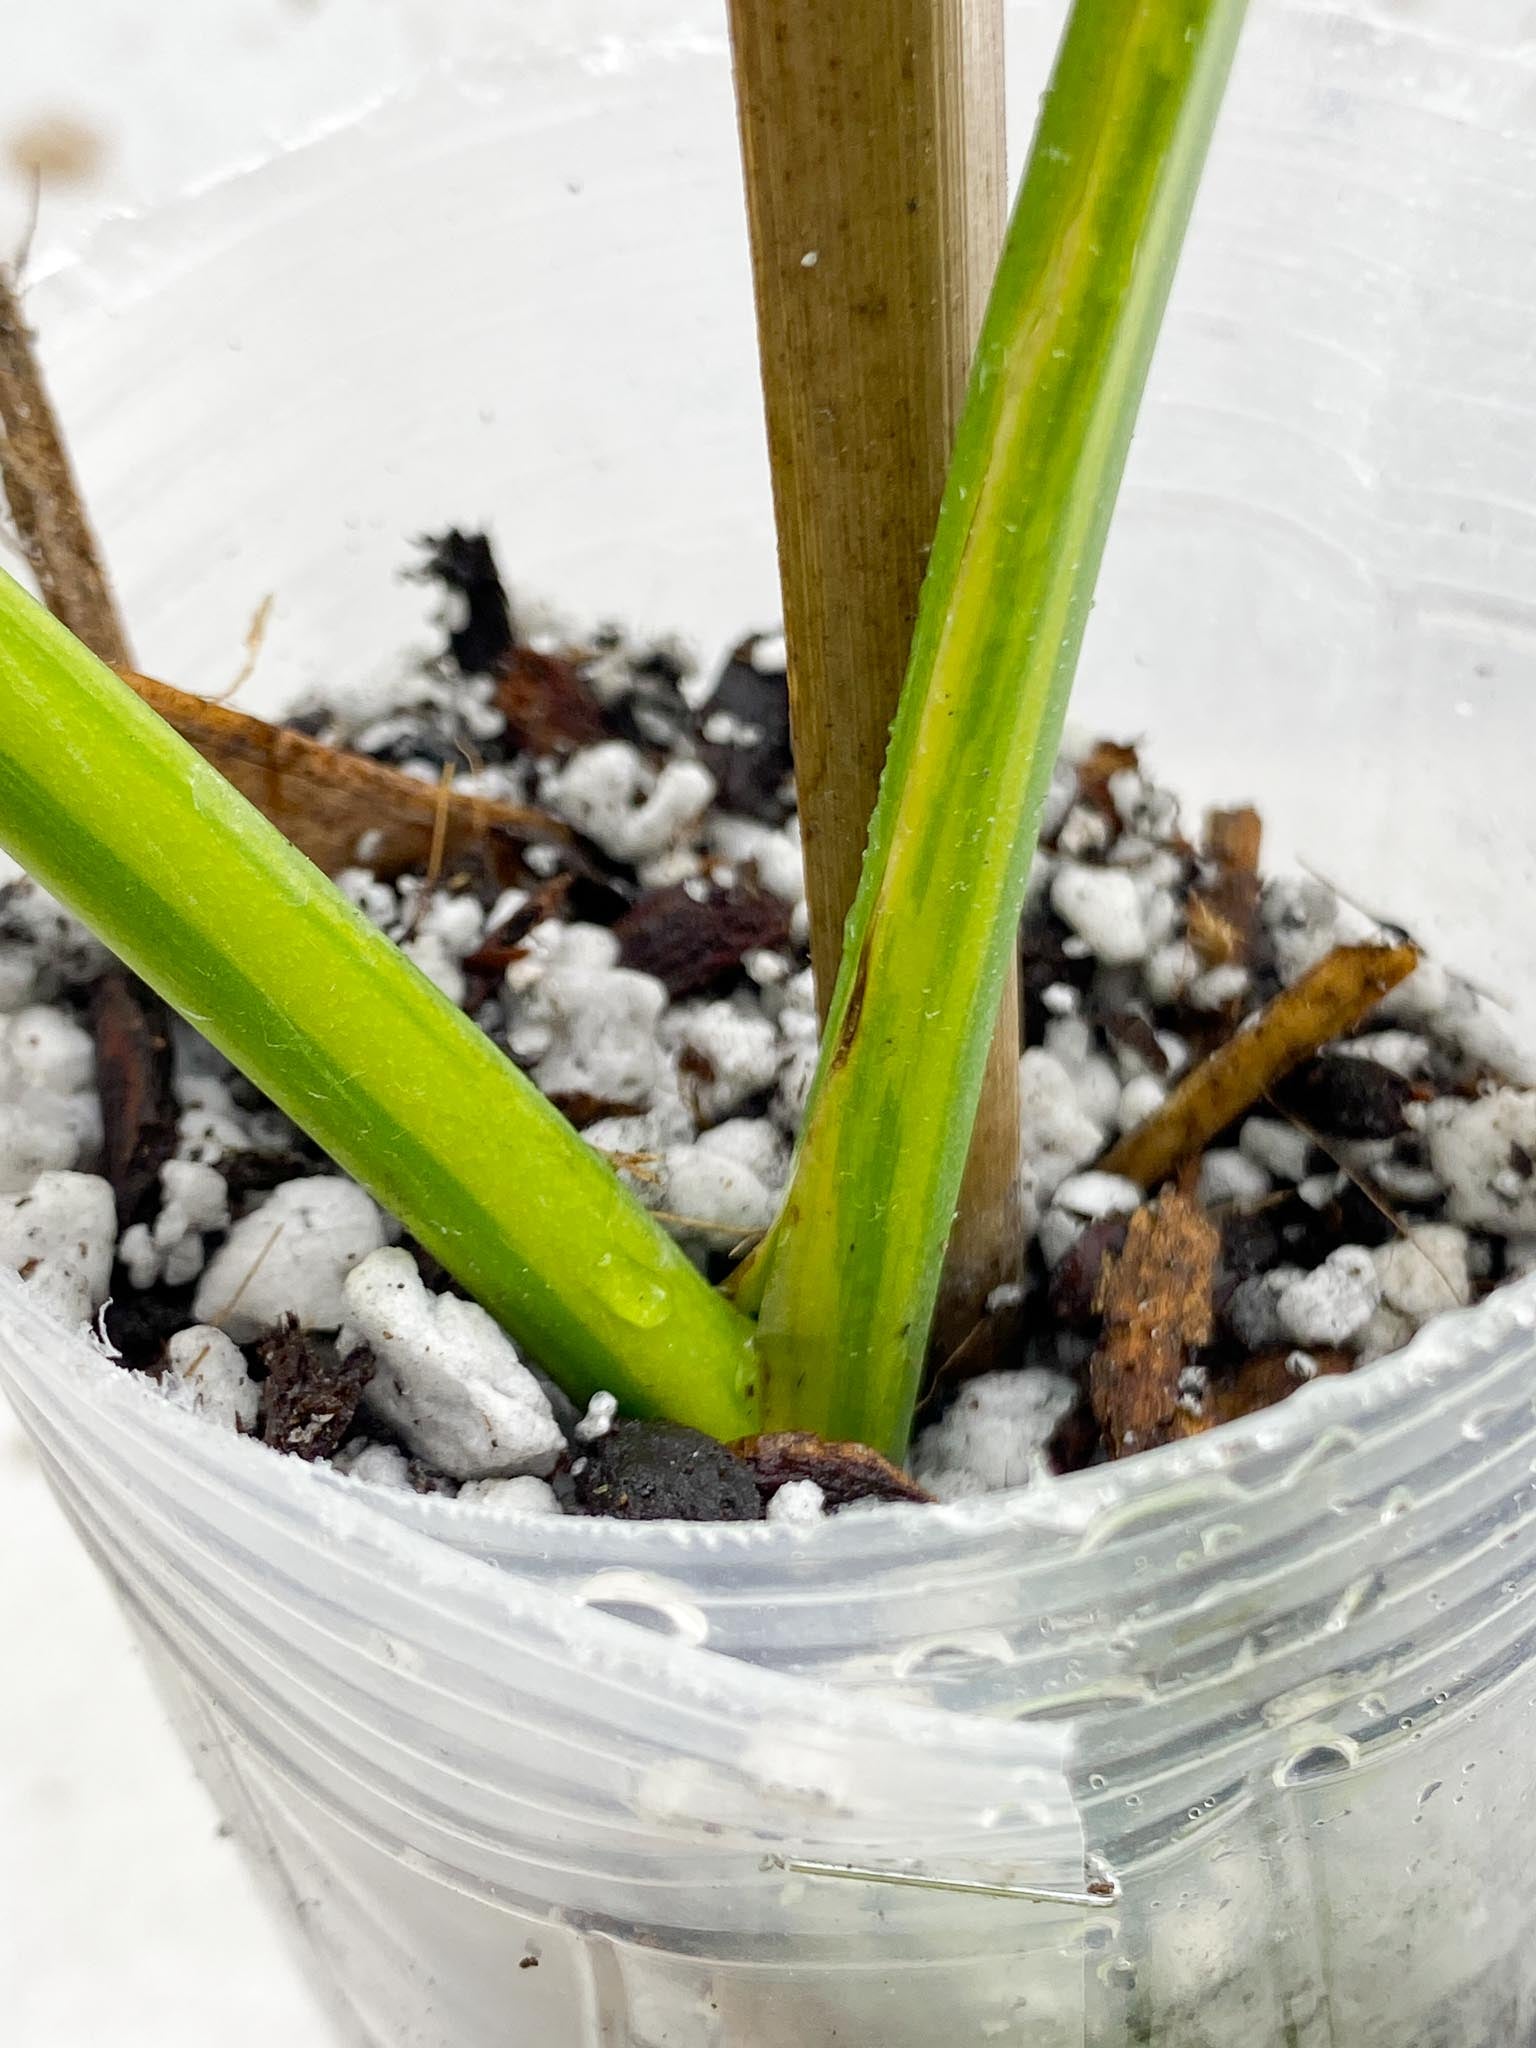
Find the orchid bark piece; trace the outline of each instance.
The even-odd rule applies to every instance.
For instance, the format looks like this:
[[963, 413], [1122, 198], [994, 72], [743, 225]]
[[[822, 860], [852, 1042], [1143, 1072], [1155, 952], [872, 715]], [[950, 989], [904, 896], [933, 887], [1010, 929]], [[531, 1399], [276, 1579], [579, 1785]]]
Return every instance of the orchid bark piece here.
[[541, 843], [569, 844], [574, 836], [563, 822], [536, 808], [460, 793], [450, 785], [436, 788], [407, 773], [125, 669], [127, 685], [328, 875], [359, 858], [365, 841], [369, 869], [385, 877], [427, 866], [433, 851], [452, 860], [470, 849]]
[[988, 310], [945, 496], [909, 666], [797, 1164], [781, 1221], [742, 1283], [741, 1299], [759, 1305], [767, 1428], [791, 1422], [900, 1454], [906, 1439], [998, 999], [1009, 967], [1041, 810], [1111, 512], [1147, 368], [1244, 9], [1239, 0], [1077, 0], [1066, 29]]

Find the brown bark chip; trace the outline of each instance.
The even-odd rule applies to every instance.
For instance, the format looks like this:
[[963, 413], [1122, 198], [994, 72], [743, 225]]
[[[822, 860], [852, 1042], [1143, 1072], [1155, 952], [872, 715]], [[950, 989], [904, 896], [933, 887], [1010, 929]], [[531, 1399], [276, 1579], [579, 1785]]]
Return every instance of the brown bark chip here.
[[1178, 1382], [1194, 1351], [1210, 1340], [1213, 1327], [1212, 1288], [1220, 1240], [1219, 1233], [1190, 1197], [1170, 1186], [1155, 1203], [1133, 1213], [1122, 1253], [1105, 1259], [1094, 1305], [1104, 1318], [1101, 1340], [1089, 1366], [1089, 1394], [1108, 1447], [1116, 1457], [1193, 1433], [1206, 1425], [1180, 1407]]
[[858, 1500], [870, 1499], [931, 1504], [933, 1496], [871, 1447], [855, 1442], [830, 1443], [809, 1432], [784, 1432], [748, 1437], [732, 1448], [754, 1468], [765, 1504], [781, 1486], [793, 1480], [811, 1479], [822, 1488], [827, 1509], [833, 1512]]
[[790, 937], [790, 906], [766, 891], [741, 887], [717, 891], [698, 900], [683, 884], [647, 891], [613, 928], [621, 947], [622, 965], [661, 980], [674, 1000], [706, 989], [739, 966], [747, 951], [785, 947]]
[[102, 1109], [105, 1168], [116, 1199], [119, 1229], [146, 1218], [158, 1208], [160, 1168], [176, 1150], [178, 1109], [172, 1090], [173, 1059], [169, 1010], [153, 992], [116, 967], [98, 979], [92, 991], [91, 1013], [96, 1055], [97, 1086]]
[[500, 850], [534, 841], [565, 846], [573, 837], [565, 824], [537, 809], [436, 788], [400, 770], [323, 743], [291, 727], [279, 727], [125, 669], [122, 679], [319, 867], [330, 874], [357, 859], [359, 843], [368, 835], [368, 865], [383, 878], [425, 867], [434, 843], [440, 841], [442, 855], [452, 861], [481, 847], [494, 858]]
[[301, 1330], [290, 1315], [256, 1347], [267, 1370], [262, 1429], [266, 1445], [308, 1461], [332, 1457], [350, 1433], [356, 1411], [376, 1366], [372, 1352], [362, 1345], [341, 1356], [333, 1341]]
[[496, 706], [504, 715], [509, 743], [540, 755], [564, 755], [613, 737], [593, 688], [570, 660], [521, 646], [512, 647], [497, 668]]
[[1311, 1347], [1304, 1351], [1294, 1346], [1282, 1345], [1254, 1353], [1229, 1377], [1212, 1383], [1203, 1403], [1202, 1425], [1207, 1427], [1240, 1419], [1284, 1400], [1313, 1378], [1348, 1374], [1355, 1366], [1355, 1354], [1336, 1348]]
[[1213, 810], [1206, 819], [1203, 850], [1206, 872], [1188, 895], [1187, 926], [1189, 939], [1205, 966], [1252, 963], [1259, 928], [1261, 890], [1259, 868], [1263, 824], [1255, 809]]

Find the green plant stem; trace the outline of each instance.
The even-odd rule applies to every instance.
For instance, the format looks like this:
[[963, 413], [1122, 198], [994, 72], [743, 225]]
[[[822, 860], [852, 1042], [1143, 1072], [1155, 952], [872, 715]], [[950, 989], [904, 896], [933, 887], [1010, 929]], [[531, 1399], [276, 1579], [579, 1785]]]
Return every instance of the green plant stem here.
[[750, 1430], [757, 1419], [751, 1324], [718, 1295], [533, 1085], [342, 894], [128, 688], [4, 574], [0, 574], [0, 843], [397, 1216], [577, 1400], [606, 1387], [634, 1412], [667, 1414], [729, 1439]]
[[1132, 424], [1243, 13], [1243, 0], [1076, 0], [1060, 49], [983, 329], [815, 1085], [785, 1211], [737, 1296], [759, 1309], [766, 1423], [864, 1440], [895, 1456], [904, 1449], [1002, 977], [1011, 957], [1041, 810]]

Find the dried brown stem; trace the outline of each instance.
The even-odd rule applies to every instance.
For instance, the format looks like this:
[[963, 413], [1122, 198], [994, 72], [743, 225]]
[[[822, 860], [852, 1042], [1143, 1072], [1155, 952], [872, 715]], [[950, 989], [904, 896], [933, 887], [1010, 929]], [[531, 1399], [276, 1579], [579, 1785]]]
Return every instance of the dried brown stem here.
[[47, 389], [11, 273], [0, 265], [0, 478], [23, 552], [47, 608], [101, 659], [117, 667], [132, 664], [128, 640]]
[[[1002, 235], [1005, 204], [1000, 0], [730, 0], [731, 19], [783, 593], [795, 762], [804, 837], [812, 961], [823, 1009], [832, 990], [900, 688], [974, 342]], [[1017, 990], [1009, 983], [985, 1080], [934, 1333], [941, 1354], [961, 1342], [997, 1285], [1018, 1278], [1023, 1238], [1018, 1199]]]
[[1228, 1124], [1259, 1101], [1284, 1074], [1325, 1044], [1354, 1030], [1375, 1005], [1419, 964], [1418, 948], [1406, 942], [1337, 946], [1191, 1070], [1141, 1125], [1121, 1139], [1100, 1162], [1102, 1169], [1151, 1188], [1165, 1179], [1183, 1162], [1198, 1155]]

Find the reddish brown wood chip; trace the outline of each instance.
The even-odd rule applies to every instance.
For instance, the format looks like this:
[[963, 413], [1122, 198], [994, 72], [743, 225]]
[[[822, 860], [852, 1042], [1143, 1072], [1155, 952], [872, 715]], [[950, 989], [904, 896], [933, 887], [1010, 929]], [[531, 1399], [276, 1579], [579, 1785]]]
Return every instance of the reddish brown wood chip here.
[[1196, 1156], [1232, 1121], [1252, 1106], [1285, 1074], [1332, 1039], [1351, 1034], [1374, 1006], [1418, 965], [1418, 950], [1409, 942], [1341, 946], [1334, 949], [1290, 987], [1282, 991], [1187, 1074], [1144, 1123], [1121, 1139], [1100, 1162], [1101, 1169], [1152, 1187], [1169, 1177], [1181, 1163]]
[[828, 1443], [810, 1432], [784, 1432], [748, 1437], [731, 1447], [754, 1468], [765, 1501], [791, 1480], [811, 1479], [822, 1488], [828, 1509], [834, 1511], [860, 1499], [931, 1503], [934, 1497], [872, 1448], [858, 1443]]
[[115, 1195], [120, 1229], [149, 1216], [158, 1206], [160, 1168], [176, 1150], [178, 1109], [172, 1090], [173, 1062], [169, 1011], [156, 995], [121, 969], [112, 968], [93, 985], [91, 1000], [98, 1091], [102, 1107], [104, 1164]]
[[1187, 934], [1205, 966], [1251, 962], [1259, 927], [1260, 886], [1259, 869], [1263, 824], [1255, 809], [1213, 810], [1206, 818], [1203, 851], [1208, 870], [1199, 885], [1190, 891], [1187, 906]]
[[568, 827], [542, 811], [433, 787], [404, 772], [222, 706], [131, 671], [122, 671], [125, 681], [317, 865], [331, 874], [356, 859], [360, 839], [369, 834], [369, 866], [385, 877], [426, 866], [440, 825], [444, 858], [453, 861], [477, 848], [495, 853], [499, 845], [571, 841]]
[[643, 1104], [618, 1101], [584, 1092], [570, 1092], [549, 1095], [548, 1099], [576, 1129], [583, 1130], [602, 1119], [635, 1115], [641, 1112]]
[[348, 1436], [362, 1395], [375, 1369], [374, 1355], [363, 1345], [342, 1355], [331, 1340], [301, 1330], [290, 1316], [256, 1346], [267, 1369], [263, 1408], [262, 1437], [268, 1446], [308, 1461], [332, 1456]]
[[663, 981], [673, 999], [704, 990], [739, 965], [748, 951], [785, 946], [790, 934], [790, 906], [766, 891], [741, 887], [713, 892], [699, 901], [681, 885], [647, 891], [615, 925], [623, 965]]
[[498, 666], [496, 703], [505, 718], [508, 737], [520, 747], [541, 755], [562, 754], [593, 745], [612, 736], [600, 703], [590, 685], [572, 661], [519, 645], [512, 647]]
[[[1214, 1382], [1204, 1398], [1202, 1419], [1204, 1427], [1235, 1420], [1281, 1402], [1311, 1378], [1346, 1374], [1354, 1368], [1354, 1354], [1340, 1349], [1312, 1347], [1300, 1354], [1295, 1346], [1283, 1345], [1252, 1354], [1234, 1375]], [[1289, 1361], [1303, 1355], [1315, 1369], [1309, 1373], [1295, 1371]]]
[[1112, 1456], [1146, 1449], [1192, 1433], [1206, 1425], [1180, 1407], [1179, 1381], [1193, 1351], [1210, 1340], [1213, 1324], [1212, 1289], [1220, 1234], [1190, 1197], [1170, 1186], [1155, 1203], [1133, 1213], [1122, 1253], [1105, 1258], [1095, 1303], [1104, 1320], [1100, 1343], [1089, 1365], [1089, 1397]]
[[1119, 817], [1109, 788], [1110, 778], [1118, 772], [1138, 770], [1139, 754], [1134, 746], [1101, 739], [1076, 767], [1078, 798], [1100, 811], [1110, 822], [1118, 827]]

